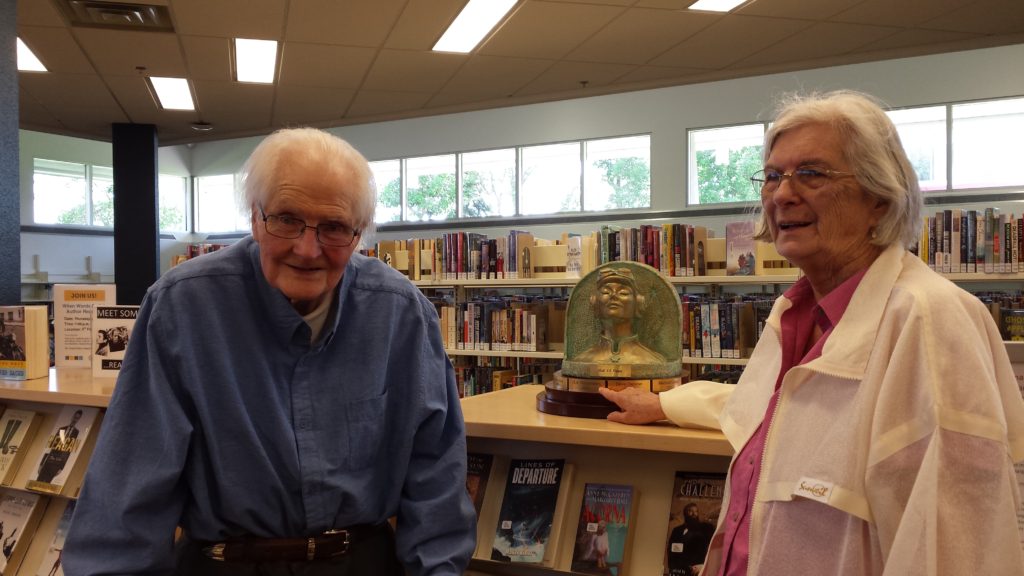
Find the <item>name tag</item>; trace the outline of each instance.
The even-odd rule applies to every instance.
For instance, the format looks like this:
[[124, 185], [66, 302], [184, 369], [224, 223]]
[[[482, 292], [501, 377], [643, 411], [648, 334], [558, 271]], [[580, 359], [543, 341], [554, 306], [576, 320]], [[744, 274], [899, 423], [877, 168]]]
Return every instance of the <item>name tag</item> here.
[[793, 492], [793, 495], [815, 500], [824, 503], [828, 503], [834, 487], [833, 483], [802, 476]]

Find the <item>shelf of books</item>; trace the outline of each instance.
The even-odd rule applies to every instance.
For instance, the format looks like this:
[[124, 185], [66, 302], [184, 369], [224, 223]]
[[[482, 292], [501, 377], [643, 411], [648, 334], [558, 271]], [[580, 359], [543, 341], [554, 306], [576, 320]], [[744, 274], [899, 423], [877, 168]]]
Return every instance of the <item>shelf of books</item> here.
[[627, 426], [600, 419], [571, 418], [541, 413], [534, 407], [542, 386], [521, 386], [462, 400], [470, 454], [467, 484], [478, 510], [478, 546], [467, 574], [508, 574], [512, 575], [611, 574], [628, 575], [662, 574], [665, 566], [679, 566], [684, 560], [680, 541], [685, 508], [699, 502], [700, 532], [710, 538], [707, 528], [715, 523], [724, 475], [732, 449], [719, 431], [679, 429], [666, 423], [647, 426]]

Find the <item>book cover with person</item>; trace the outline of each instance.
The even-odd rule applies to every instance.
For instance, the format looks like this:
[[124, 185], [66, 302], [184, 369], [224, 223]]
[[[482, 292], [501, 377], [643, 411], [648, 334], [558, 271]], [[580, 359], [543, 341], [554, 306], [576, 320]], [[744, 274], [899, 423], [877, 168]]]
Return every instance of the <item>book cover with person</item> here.
[[703, 567], [706, 554], [720, 514], [725, 486], [726, 473], [712, 473], [676, 471], [671, 502], [665, 561], [663, 574], [670, 576], [697, 576]]
[[116, 378], [119, 373], [130, 339], [139, 310], [139, 306], [131, 305], [119, 305], [115, 306], [95, 306], [92, 321], [93, 344], [94, 348], [92, 361], [93, 377]]
[[565, 459], [512, 459], [510, 463], [491, 552], [491, 559], [506, 562], [544, 564], [549, 562], [555, 542], [561, 487], [569, 482], [564, 478], [567, 467]]
[[0, 379], [17, 380], [26, 380], [47, 377], [50, 365], [49, 338], [49, 322], [47, 306], [29, 305], [31, 306], [0, 306]]
[[56, 494], [60, 494], [79, 456], [100, 410], [94, 407], [64, 406], [58, 415], [47, 435], [45, 447], [26, 485], [27, 489]]
[[41, 414], [31, 410], [15, 409], [5, 409], [0, 420], [0, 485], [11, 486], [15, 476], [27, 453], [27, 449], [35, 435], [42, 420]]
[[36, 572], [36, 576], [63, 576], [62, 555], [66, 535], [71, 522], [76, 502], [75, 500], [65, 500], [66, 504], [48, 542], [46, 550]]
[[637, 491], [632, 485], [586, 483], [584, 487], [571, 565], [571, 570], [578, 573], [618, 576], [625, 576], [628, 556], [631, 544], [637, 501]]
[[754, 229], [754, 220], [740, 221], [725, 223], [726, 261], [726, 276], [748, 276], [754, 274], [756, 264], [755, 260]]
[[93, 309], [95, 305], [116, 305], [116, 286], [112, 284], [55, 284], [53, 288], [54, 348], [54, 362], [56, 367], [90, 367], [95, 341], [92, 334], [92, 325]]
[[0, 552], [0, 574], [13, 574], [18, 570], [45, 508], [46, 497], [36, 494], [10, 489], [5, 489], [0, 492]]

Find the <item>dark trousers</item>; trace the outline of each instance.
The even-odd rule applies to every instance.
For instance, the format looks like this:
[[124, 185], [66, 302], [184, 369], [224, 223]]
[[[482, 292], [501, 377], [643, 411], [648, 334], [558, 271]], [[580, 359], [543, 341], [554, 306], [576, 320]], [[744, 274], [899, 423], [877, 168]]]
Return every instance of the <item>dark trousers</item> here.
[[229, 562], [213, 560], [202, 553], [202, 546], [183, 537], [178, 546], [178, 565], [175, 574], [181, 576], [404, 576], [405, 572], [396, 556], [393, 532], [389, 528], [381, 530], [377, 536], [352, 544], [349, 553], [329, 560], [304, 561], [246, 562], [233, 561]]

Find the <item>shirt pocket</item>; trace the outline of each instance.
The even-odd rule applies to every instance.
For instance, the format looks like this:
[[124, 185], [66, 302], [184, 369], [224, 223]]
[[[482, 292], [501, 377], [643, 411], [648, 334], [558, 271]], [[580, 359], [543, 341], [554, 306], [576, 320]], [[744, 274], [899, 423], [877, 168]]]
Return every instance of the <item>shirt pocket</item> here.
[[388, 426], [386, 412], [388, 393], [384, 393], [372, 398], [354, 401], [345, 405], [345, 412], [349, 453], [346, 468], [350, 470], [357, 470], [365, 468], [372, 464], [376, 455], [381, 454], [384, 449], [384, 436]]

